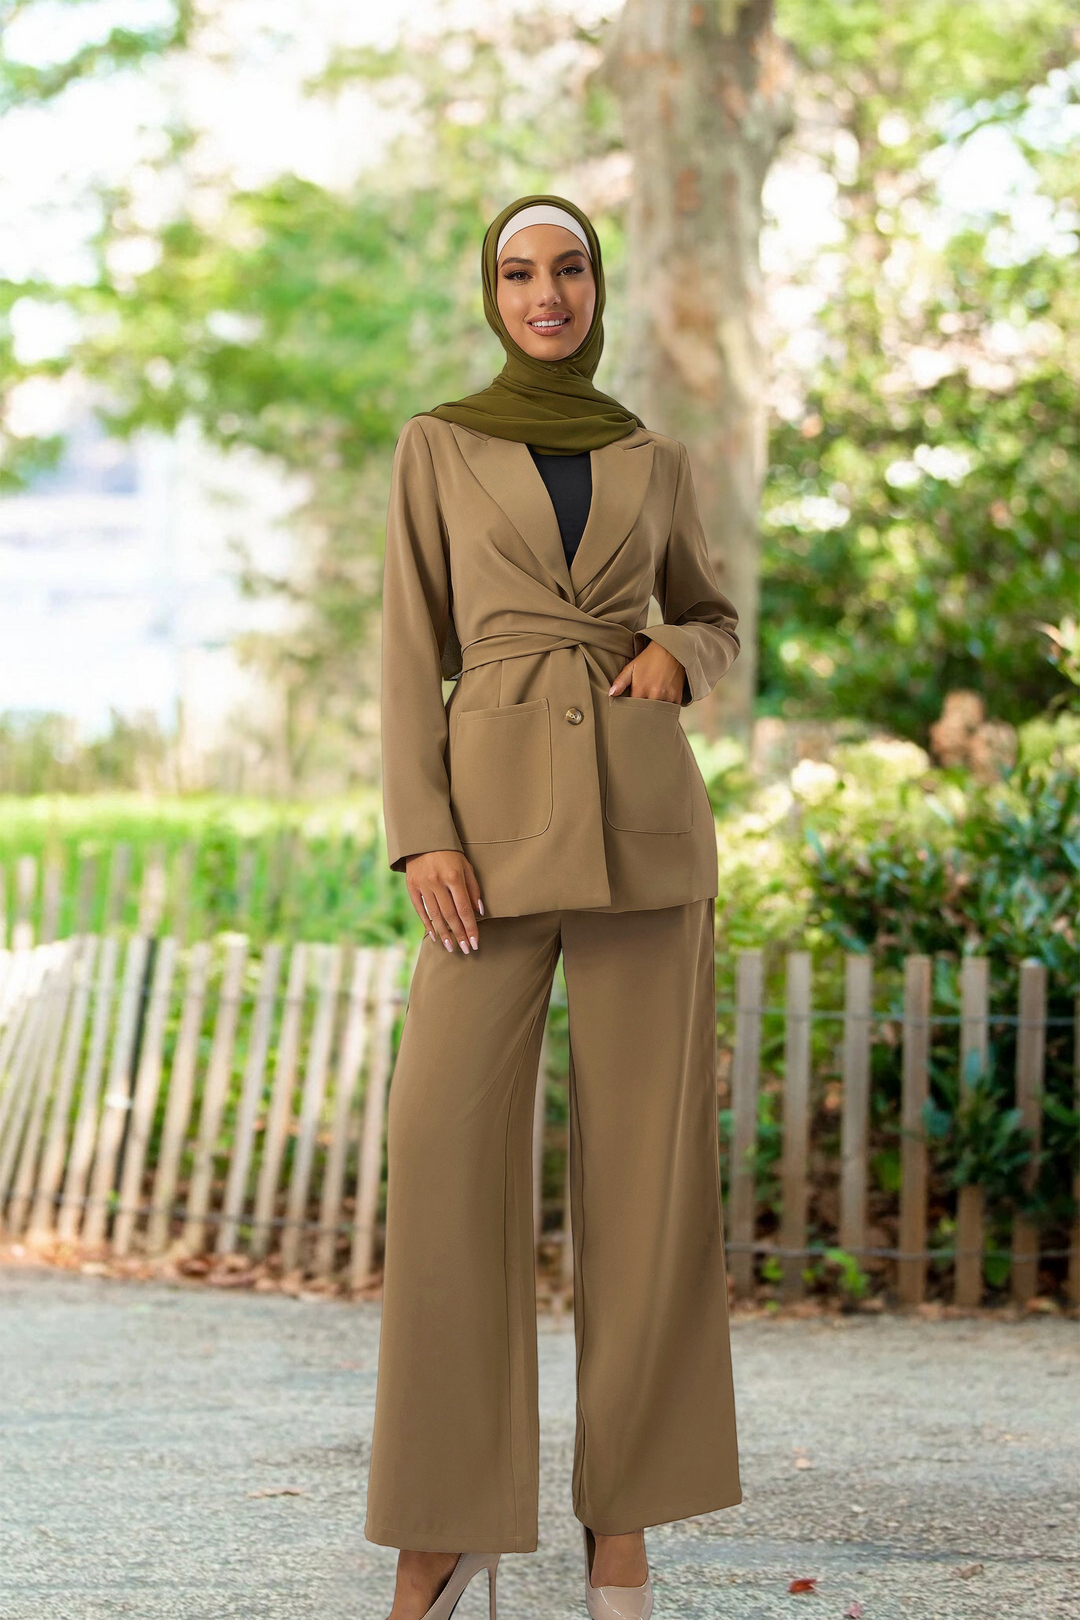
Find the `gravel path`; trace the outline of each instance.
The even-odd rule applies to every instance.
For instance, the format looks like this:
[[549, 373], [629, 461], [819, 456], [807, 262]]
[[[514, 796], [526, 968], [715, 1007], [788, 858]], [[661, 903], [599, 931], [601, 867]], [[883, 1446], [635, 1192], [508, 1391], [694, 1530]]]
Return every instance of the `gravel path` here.
[[[1, 1620], [386, 1620], [395, 1554], [364, 1542], [362, 1526], [378, 1340], [378, 1307], [109, 1279], [18, 1266], [0, 1277], [0, 1363], [3, 1429]], [[658, 1620], [745, 1620], [797, 1614], [889, 1620], [1044, 1620], [1080, 1615], [1078, 1331], [1074, 1320], [859, 1316], [834, 1320], [734, 1318], [732, 1330], [744, 1503], [724, 1512], [647, 1531]], [[540, 1551], [504, 1557], [500, 1570], [500, 1620], [584, 1620], [580, 1531], [569, 1504], [574, 1405], [572, 1329], [540, 1323], [542, 1457]], [[486, 1620], [486, 1588], [474, 1582], [454, 1620]], [[790, 1581], [815, 1577], [814, 1591], [791, 1595]]]

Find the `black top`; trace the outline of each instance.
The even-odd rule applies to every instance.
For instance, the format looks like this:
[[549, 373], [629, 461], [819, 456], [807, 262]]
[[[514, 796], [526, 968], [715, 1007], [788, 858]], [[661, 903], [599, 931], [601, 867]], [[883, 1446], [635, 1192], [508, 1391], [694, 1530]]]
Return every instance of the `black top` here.
[[572, 562], [586, 525], [592, 498], [591, 456], [589, 452], [568, 455], [539, 452], [529, 446], [530, 453], [547, 489], [556, 513], [568, 568]]

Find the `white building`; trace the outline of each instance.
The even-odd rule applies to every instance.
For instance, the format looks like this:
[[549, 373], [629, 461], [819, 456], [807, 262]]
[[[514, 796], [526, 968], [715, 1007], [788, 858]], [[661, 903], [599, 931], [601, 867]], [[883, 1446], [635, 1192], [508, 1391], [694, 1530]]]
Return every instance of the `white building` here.
[[241, 597], [236, 542], [246, 546], [262, 568], [281, 569], [292, 545], [287, 519], [301, 492], [256, 456], [216, 456], [188, 429], [171, 438], [145, 434], [128, 446], [106, 436], [85, 404], [72, 405], [67, 452], [56, 470], [37, 477], [29, 491], [0, 499], [0, 710], [72, 716], [86, 736], [106, 730], [113, 710], [130, 717], [151, 712], [165, 731], [179, 736], [190, 767], [223, 745], [233, 716], [265, 706], [265, 696], [232, 650], [238, 633], [271, 626], [280, 610]]

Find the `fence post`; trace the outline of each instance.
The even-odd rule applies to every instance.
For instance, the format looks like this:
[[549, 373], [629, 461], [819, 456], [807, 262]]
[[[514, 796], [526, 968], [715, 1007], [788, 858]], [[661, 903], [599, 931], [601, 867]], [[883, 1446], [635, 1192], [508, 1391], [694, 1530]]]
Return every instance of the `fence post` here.
[[24, 855], [17, 858], [15, 870], [15, 920], [12, 939], [15, 949], [28, 949], [33, 945], [34, 939], [32, 912], [37, 889], [37, 859], [32, 855]]
[[56, 1093], [47, 1136], [43, 1149], [35, 1199], [30, 1220], [29, 1237], [32, 1242], [42, 1241], [50, 1235], [56, 1225], [58, 1217], [56, 1199], [64, 1171], [70, 1113], [91, 999], [93, 978], [100, 942], [96, 936], [80, 937], [75, 964], [71, 1011]]
[[367, 1004], [374, 962], [373, 947], [360, 947], [355, 950], [335, 1087], [334, 1113], [330, 1146], [324, 1170], [314, 1268], [317, 1277], [329, 1278], [335, 1266], [346, 1167], [357, 1084], [366, 1051], [368, 1031]]
[[[811, 957], [807, 951], [788, 952], [786, 966], [785, 1070], [780, 1176], [782, 1209], [780, 1231], [781, 1247], [786, 1250], [806, 1250], [808, 1229], [810, 1105]], [[798, 1254], [783, 1255], [781, 1297], [788, 1302], [801, 1299], [805, 1292], [803, 1273], [807, 1261]]]
[[130, 877], [132, 851], [129, 843], [117, 842], [112, 848], [109, 870], [103, 924], [103, 928], [107, 931], [121, 927], [127, 898], [127, 890]]
[[[1020, 964], [1015, 1084], [1017, 1106], [1021, 1114], [1021, 1122], [1032, 1134], [1031, 1156], [1024, 1170], [1024, 1183], [1028, 1192], [1034, 1187], [1037, 1177], [1041, 1138], [1045, 1057], [1045, 1027], [1047, 1000], [1047, 972], [1044, 962], [1029, 957]], [[1027, 1302], [1037, 1294], [1039, 1227], [1023, 1215], [1017, 1215], [1013, 1224], [1011, 1293], [1018, 1302]]]
[[738, 954], [736, 972], [736, 1028], [732, 1070], [732, 1100], [733, 1124], [729, 1198], [732, 1253], [729, 1268], [737, 1295], [750, 1295], [754, 1276], [754, 1254], [757, 1121], [763, 981], [763, 953], [759, 950], [746, 950]]
[[334, 1036], [342, 962], [341, 946], [326, 944], [317, 947], [317, 995], [315, 1017], [301, 1097], [301, 1110], [286, 1206], [286, 1220], [281, 1249], [283, 1270], [286, 1274], [300, 1268], [303, 1250], [302, 1225], [306, 1211], [317, 1136], [324, 1103], [326, 1082]]
[[267, 945], [263, 958], [257, 994], [252, 1016], [250, 1040], [234, 1135], [234, 1143], [215, 1248], [219, 1256], [232, 1253], [236, 1246], [239, 1223], [244, 1205], [254, 1142], [255, 1126], [262, 1095], [283, 955], [282, 947], [278, 942]]
[[63, 869], [61, 861], [55, 854], [46, 859], [43, 870], [40, 927], [40, 936], [42, 943], [52, 943], [58, 938], [63, 880]]
[[84, 1242], [91, 1246], [101, 1245], [105, 1237], [116, 1168], [131, 1102], [132, 1065], [140, 1019], [141, 1003], [150, 944], [145, 936], [134, 934], [129, 941], [106, 1092], [82, 1233]]
[[80, 1086], [78, 1110], [57, 1218], [57, 1234], [61, 1241], [74, 1242], [79, 1235], [85, 1214], [84, 1203], [98, 1129], [98, 1105], [108, 1043], [109, 1030], [113, 1019], [113, 997], [121, 945], [116, 936], [108, 936], [102, 942], [98, 973], [93, 993], [94, 1007], [89, 1046]]
[[74, 927], [77, 934], [89, 934], [93, 931], [94, 919], [94, 906], [97, 890], [98, 864], [96, 857], [88, 854], [80, 859], [77, 870]]
[[152, 1256], [161, 1253], [168, 1245], [173, 1204], [178, 1184], [181, 1158], [191, 1116], [196, 1068], [207, 990], [211, 950], [209, 942], [198, 942], [191, 948], [179, 1030], [171, 1068], [160, 1152], [152, 1189], [146, 1247]]
[[[961, 991], [960, 1094], [961, 1099], [986, 1072], [988, 1053], [988, 961], [985, 957], [965, 956], [961, 963], [960, 987]], [[969, 1185], [958, 1188], [954, 1285], [955, 1304], [972, 1309], [981, 1303], [983, 1287], [984, 1197], [982, 1187]]]
[[908, 956], [904, 963], [901, 1134], [901, 1175], [899, 1229], [900, 1258], [897, 1268], [898, 1295], [902, 1303], [914, 1306], [925, 1299], [927, 1264], [925, 1256], [927, 1231], [928, 1164], [923, 1109], [928, 1096], [932, 963], [927, 955]]
[[845, 999], [843, 1057], [843, 1088], [841, 1138], [841, 1174], [840, 1247], [856, 1255], [866, 1247], [870, 1094], [870, 1061], [872, 998], [872, 960], [869, 955], [850, 953], [845, 958]]
[[279, 1173], [290, 1122], [309, 962], [309, 946], [299, 941], [293, 946], [278, 1044], [274, 1081], [263, 1144], [263, 1155], [256, 1192], [252, 1253], [255, 1258], [262, 1258], [270, 1247]]
[[56, 946], [55, 971], [41, 991], [45, 1007], [45, 1019], [39, 1060], [34, 1064], [28, 1076], [29, 1106], [7, 1214], [7, 1227], [14, 1236], [20, 1233], [29, 1210], [35, 1179], [39, 1148], [44, 1130], [71, 993], [74, 943], [65, 941]]
[[139, 899], [139, 914], [136, 931], [151, 936], [157, 934], [162, 924], [166, 895], [166, 878], [164, 850], [160, 844], [155, 844], [148, 850], [142, 876]]
[[243, 980], [249, 941], [243, 936], [232, 936], [226, 947], [225, 962], [211, 1048], [203, 1091], [199, 1131], [189, 1189], [182, 1239], [187, 1254], [199, 1254], [204, 1248], [206, 1219], [210, 1206], [219, 1133], [231, 1075], [234, 1044], [243, 991]]
[[165, 1029], [169, 1008], [176, 957], [176, 940], [169, 935], [158, 942], [145, 1025], [119, 1184], [119, 1206], [115, 1217], [112, 1238], [112, 1253], [123, 1258], [129, 1251], [141, 1200], [147, 1151], [160, 1089]]
[[56, 971], [55, 947], [43, 947], [33, 953], [37, 970], [28, 981], [26, 1013], [22, 1020], [7, 1072], [5, 1089], [0, 1102], [0, 1207], [7, 1196], [27, 1115], [33, 1103], [35, 1077], [43, 1043], [47, 1039], [49, 999]]
[[193, 893], [196, 862], [195, 846], [189, 842], [180, 846], [176, 851], [172, 863], [170, 900], [172, 931], [182, 948], [189, 942], [191, 920], [193, 909]]
[[11, 952], [8, 973], [5, 983], [5, 1005], [9, 1010], [6, 1023], [0, 1037], [0, 1139], [4, 1135], [6, 1122], [18, 1094], [19, 1078], [22, 1073], [26, 1047], [39, 1016], [36, 993], [46, 968], [49, 952], [19, 949]]

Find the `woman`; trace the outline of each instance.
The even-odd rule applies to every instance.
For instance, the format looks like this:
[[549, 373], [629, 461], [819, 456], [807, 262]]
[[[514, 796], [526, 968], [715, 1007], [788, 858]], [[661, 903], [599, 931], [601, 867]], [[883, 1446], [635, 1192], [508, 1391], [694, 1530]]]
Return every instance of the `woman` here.
[[[588, 217], [562, 197], [530, 194], [501, 210], [481, 249], [485, 312], [508, 358], [488, 389], [409, 419], [395, 453], [386, 541], [382, 681], [383, 790], [389, 857], [427, 929], [415, 971], [389, 1101], [387, 1234], [380, 1356], [365, 1536], [401, 1550], [391, 1620], [447, 1620], [467, 1580], [487, 1567], [493, 1616], [498, 1555], [537, 1549], [538, 1431], [531, 1138], [539, 1053], [554, 970], [561, 950], [569, 1001], [571, 1136], [570, 1159], [577, 1387], [573, 1506], [584, 1529], [587, 1607], [594, 1620], [645, 1620], [653, 1608], [643, 1529], [740, 1502], [717, 1145], [714, 908], [719, 881], [714, 824], [706, 789], [680, 723], [680, 710], [713, 689], [739, 652], [734, 606], [716, 588], [683, 445], [654, 432], [590, 382], [602, 352], [605, 288], [599, 241]], [[644, 629], [653, 593], [665, 622]], [[444, 705], [441, 678], [457, 680]]]

